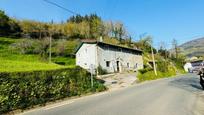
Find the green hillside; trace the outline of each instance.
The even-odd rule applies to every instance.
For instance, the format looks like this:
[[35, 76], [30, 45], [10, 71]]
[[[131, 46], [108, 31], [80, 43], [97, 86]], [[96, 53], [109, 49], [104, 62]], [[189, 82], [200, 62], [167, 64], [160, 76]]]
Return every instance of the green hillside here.
[[180, 44], [181, 53], [182, 53], [187, 56], [189, 57], [194, 56], [203, 56], [204, 54], [204, 44], [203, 46], [204, 42], [204, 38], [200, 38], [193, 40], [185, 43], [181, 45]]
[[[20, 54], [16, 51], [11, 48], [14, 44], [21, 41], [23, 39], [18, 39], [6, 38], [0, 37], [0, 72], [10, 72], [21, 71], [25, 71], [46, 70], [50, 70], [54, 69], [65, 68], [69, 66], [63, 66], [56, 64], [52, 63], [48, 63], [48, 61], [42, 59], [39, 55], [31, 54]], [[56, 57], [55, 60], [57, 60]], [[72, 64], [71, 66], [73, 66]]]

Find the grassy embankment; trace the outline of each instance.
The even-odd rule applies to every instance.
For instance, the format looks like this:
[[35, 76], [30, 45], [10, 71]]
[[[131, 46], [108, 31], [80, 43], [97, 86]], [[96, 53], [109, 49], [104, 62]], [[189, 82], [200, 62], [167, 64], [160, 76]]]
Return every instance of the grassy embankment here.
[[152, 67], [148, 64], [148, 60], [151, 60], [151, 56], [148, 54], [144, 54], [143, 56], [145, 68], [138, 71], [138, 73], [137, 78], [138, 78], [140, 82], [151, 80], [156, 80], [156, 79], [172, 77], [178, 74], [182, 74], [185, 73], [185, 72], [182, 67], [182, 63], [181, 65], [179, 61], [174, 61], [170, 59], [165, 59], [162, 57], [158, 55], [156, 55], [157, 75], [155, 75], [155, 73]]
[[44, 60], [42, 60], [40, 56], [36, 54], [20, 54], [15, 51], [12, 50], [11, 46], [15, 43], [20, 41], [23, 39], [16, 39], [6, 38], [0, 37], [0, 72], [12, 72], [27, 71], [44, 70], [53, 70], [57, 69], [70, 67], [74, 67], [74, 59], [71, 59], [63, 57], [57, 57], [53, 58], [53, 61], [65, 61], [63, 62], [70, 64], [65, 66], [64, 66], [53, 63], [48, 63], [48, 61]]

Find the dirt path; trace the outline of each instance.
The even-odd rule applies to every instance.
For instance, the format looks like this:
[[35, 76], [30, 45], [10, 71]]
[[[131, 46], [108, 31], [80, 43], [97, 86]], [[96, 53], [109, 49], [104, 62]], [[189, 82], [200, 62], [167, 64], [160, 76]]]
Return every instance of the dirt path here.
[[136, 83], [137, 78], [136, 77], [136, 73], [119, 73], [117, 74], [113, 74], [101, 76], [101, 78], [105, 81], [105, 85], [110, 89], [108, 90], [116, 90], [122, 88], [124, 88], [130, 86], [135, 83]]

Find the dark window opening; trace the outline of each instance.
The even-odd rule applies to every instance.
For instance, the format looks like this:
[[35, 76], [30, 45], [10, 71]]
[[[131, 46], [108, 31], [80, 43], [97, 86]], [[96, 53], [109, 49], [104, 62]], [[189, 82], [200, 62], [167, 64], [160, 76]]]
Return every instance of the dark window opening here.
[[136, 62], [135, 67], [136, 69], [138, 65], [138, 64]]
[[119, 48], [119, 51], [122, 52], [122, 50], [123, 49]]
[[106, 67], [110, 67], [110, 61], [106, 61]]
[[129, 63], [127, 63], [127, 67], [129, 68]]
[[119, 72], [120, 71], [119, 62], [120, 61], [116, 61], [117, 68], [117, 72]]

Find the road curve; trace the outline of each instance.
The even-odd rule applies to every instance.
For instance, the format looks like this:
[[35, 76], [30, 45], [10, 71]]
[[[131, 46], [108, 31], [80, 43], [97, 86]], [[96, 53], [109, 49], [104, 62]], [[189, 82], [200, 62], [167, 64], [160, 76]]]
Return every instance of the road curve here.
[[63, 103], [55, 104], [54, 106], [44, 107], [36, 109], [21, 114], [24, 115], [204, 115], [204, 94], [199, 84], [199, 80], [198, 76], [191, 74], [187, 74], [179, 77], [170, 78], [168, 79], [164, 79], [153, 81], [148, 82], [137, 85], [131, 86], [131, 87], [115, 91], [103, 93], [99, 95], [90, 96], [79, 99], [73, 101], [69, 100]]

